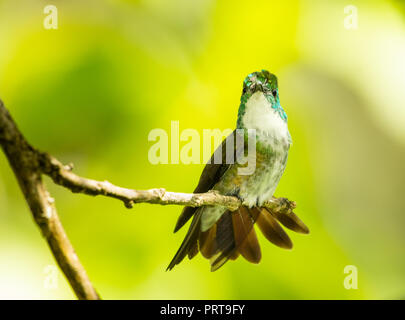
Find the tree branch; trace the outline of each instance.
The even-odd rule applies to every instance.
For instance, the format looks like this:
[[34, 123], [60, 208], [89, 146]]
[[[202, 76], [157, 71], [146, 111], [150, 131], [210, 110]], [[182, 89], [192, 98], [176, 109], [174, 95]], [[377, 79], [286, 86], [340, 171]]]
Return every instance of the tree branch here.
[[32, 213], [34, 220], [39, 227], [49, 246], [59, 266], [65, 275], [75, 293], [79, 299], [99, 299], [99, 296], [93, 287], [70, 242], [64, 230], [57, 213], [53, 200], [46, 189], [42, 180], [39, 159], [39, 152], [30, 146], [18, 129], [10, 115], [0, 99], [0, 144], [17, 179], [21, 189]]
[[[127, 208], [131, 208], [135, 203], [147, 203], [165, 205], [177, 205], [197, 207], [204, 206], [224, 206], [233, 211], [243, 205], [242, 201], [232, 196], [225, 196], [213, 191], [197, 194], [169, 192], [162, 189], [138, 190], [129, 189], [116, 186], [107, 181], [98, 181], [81, 177], [72, 172], [73, 165], [64, 165], [58, 160], [49, 154], [35, 149], [28, 143], [18, 129], [10, 115], [0, 99], [0, 144], [13, 170], [33, 215], [35, 221], [40, 228], [50, 247], [55, 258], [79, 299], [95, 299], [99, 298], [86, 274], [85, 270], [78, 259], [57, 215], [53, 200], [47, 191], [42, 181], [41, 174], [47, 175], [57, 184], [69, 189], [75, 193], [82, 193], [95, 196], [100, 195], [121, 200]], [[296, 206], [295, 202], [282, 198], [274, 198], [263, 205], [273, 212], [291, 213]]]
[[[162, 188], [146, 190], [134, 190], [116, 186], [107, 181], [98, 181], [81, 177], [73, 173], [71, 164], [66, 166], [53, 157], [46, 153], [39, 153], [40, 165], [42, 172], [52, 178], [55, 183], [65, 187], [76, 193], [82, 193], [95, 196], [100, 195], [117, 199], [122, 200], [127, 208], [131, 208], [134, 203], [145, 203], [165, 205], [178, 205], [196, 207], [211, 205], [211, 206], [218, 205], [226, 207], [233, 211], [239, 208], [243, 203], [237, 197], [231, 196], [225, 196], [213, 191], [198, 194], [169, 192]], [[282, 198], [274, 198], [263, 205], [271, 210], [281, 212], [291, 212], [296, 207], [295, 202]]]

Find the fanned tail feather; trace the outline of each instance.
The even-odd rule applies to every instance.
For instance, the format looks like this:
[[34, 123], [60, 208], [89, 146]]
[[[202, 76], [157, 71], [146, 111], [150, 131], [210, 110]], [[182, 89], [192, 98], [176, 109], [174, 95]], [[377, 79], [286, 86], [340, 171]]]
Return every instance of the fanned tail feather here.
[[257, 216], [256, 221], [260, 229], [265, 237], [271, 242], [279, 247], [287, 249], [291, 249], [293, 246], [292, 242], [287, 234], [276, 220], [266, 209], [262, 208], [254, 208], [252, 211], [254, 216]]
[[271, 214], [284, 226], [289, 229], [298, 233], [307, 234], [310, 232], [308, 228], [303, 222], [303, 221], [299, 219], [297, 215], [296, 215], [292, 212], [286, 213], [282, 213], [277, 211], [273, 212], [271, 212], [266, 209], [265, 210], [267, 211]]
[[166, 270], [171, 270], [175, 265], [180, 263], [187, 254], [190, 260], [200, 252], [206, 258], [210, 260], [211, 267], [211, 271], [216, 271], [230, 259], [235, 260], [241, 255], [248, 261], [252, 263], [259, 263], [261, 259], [261, 251], [254, 227], [255, 222], [263, 234], [269, 241], [278, 246], [285, 249], [291, 249], [293, 245], [291, 240], [278, 222], [289, 229], [299, 233], [310, 233], [307, 227], [293, 212], [287, 213], [273, 212], [263, 208], [250, 208], [242, 206], [234, 212], [226, 211], [216, 223], [208, 230], [204, 232], [200, 230], [202, 210], [194, 208], [191, 210], [184, 210], [176, 226], [175, 232], [194, 214], [194, 217], [185, 238], [175, 256]]
[[232, 217], [233, 213], [227, 210], [221, 217], [216, 224], [216, 235], [213, 241], [215, 241], [215, 246], [216, 250], [212, 256], [210, 257], [211, 271], [215, 271], [225, 264], [233, 252], [235, 248], [234, 233], [232, 222]]
[[238, 251], [244, 258], [250, 262], [255, 263], [259, 263], [261, 259], [261, 253], [260, 246], [257, 239], [255, 230], [253, 226], [254, 222], [253, 218], [249, 211], [246, 207], [242, 207], [232, 214], [234, 232], [235, 236], [235, 245]]

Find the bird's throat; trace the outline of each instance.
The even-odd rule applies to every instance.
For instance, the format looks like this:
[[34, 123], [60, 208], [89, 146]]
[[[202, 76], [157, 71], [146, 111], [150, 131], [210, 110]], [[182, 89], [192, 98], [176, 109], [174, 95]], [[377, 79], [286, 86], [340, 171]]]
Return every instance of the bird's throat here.
[[244, 106], [244, 112], [239, 114], [238, 125], [238, 129], [252, 129], [256, 131], [256, 136], [259, 140], [263, 139], [289, 140], [289, 136], [287, 124], [280, 116], [276, 109], [275, 110], [262, 92], [255, 92], [249, 99]]

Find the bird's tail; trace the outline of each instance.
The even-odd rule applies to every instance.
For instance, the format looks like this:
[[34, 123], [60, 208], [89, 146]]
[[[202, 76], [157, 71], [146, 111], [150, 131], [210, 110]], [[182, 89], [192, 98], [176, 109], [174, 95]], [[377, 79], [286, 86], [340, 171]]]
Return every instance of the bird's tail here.
[[303, 222], [292, 212], [288, 213], [274, 212], [270, 211], [265, 208], [250, 208], [243, 206], [234, 212], [226, 211], [216, 223], [211, 228], [202, 233], [200, 229], [202, 210], [197, 209], [189, 229], [183, 242], [167, 269], [171, 270], [175, 265], [180, 263], [187, 254], [190, 260], [200, 251], [203, 256], [210, 260], [211, 267], [211, 271], [215, 271], [225, 264], [229, 259], [234, 260], [240, 255], [248, 261], [252, 263], [259, 263], [261, 259], [261, 252], [254, 226], [255, 222], [266, 238], [274, 244], [282, 248], [291, 249], [293, 245], [289, 237], [278, 222], [295, 232], [307, 234], [309, 230]]

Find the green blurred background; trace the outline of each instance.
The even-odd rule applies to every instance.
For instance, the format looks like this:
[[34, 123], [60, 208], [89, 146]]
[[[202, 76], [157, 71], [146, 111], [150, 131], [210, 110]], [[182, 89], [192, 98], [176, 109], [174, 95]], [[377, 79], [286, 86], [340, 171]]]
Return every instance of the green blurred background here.
[[[270, 244], [259, 234], [264, 259], [258, 266], [239, 259], [211, 274], [208, 262], [199, 255], [191, 261], [186, 260], [171, 272], [164, 271], [187, 231], [171, 234], [181, 207], [140, 204], [129, 210], [116, 200], [74, 194], [46, 180], [66, 230], [93, 283], [104, 299], [363, 299], [368, 298], [405, 299], [405, 170], [405, 6], [402, 1], [323, 1], [319, 0], [285, 1], [142, 0], [136, 1], [0, 1], [0, 96], [23, 132], [32, 144], [55, 155], [66, 163], [73, 162], [77, 174], [132, 188], [142, 189], [163, 187], [171, 191], [192, 192], [204, 165], [151, 165], [148, 160], [148, 133], [155, 128], [169, 129], [171, 120], [180, 120], [180, 129], [234, 128], [243, 80], [248, 73], [265, 68], [278, 75], [281, 101], [289, 117], [289, 128], [294, 141], [286, 171], [276, 192], [297, 202], [296, 212], [312, 230], [309, 237], [290, 233], [295, 245], [294, 250], [284, 251]], [[5, 157], [0, 154], [0, 298], [51, 299], [76, 298], [58, 270], [58, 287], [54, 289], [44, 286], [47, 267], [56, 263], [33, 221]], [[44, 6], [49, 4], [58, 7], [58, 30], [47, 30], [43, 28]], [[345, 265], [355, 265], [358, 269], [358, 290], [346, 290], [343, 285]], [[358, 30], [344, 28], [344, 8], [350, 4], [358, 8]]]

